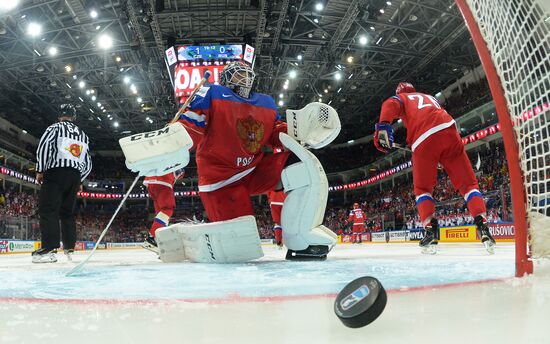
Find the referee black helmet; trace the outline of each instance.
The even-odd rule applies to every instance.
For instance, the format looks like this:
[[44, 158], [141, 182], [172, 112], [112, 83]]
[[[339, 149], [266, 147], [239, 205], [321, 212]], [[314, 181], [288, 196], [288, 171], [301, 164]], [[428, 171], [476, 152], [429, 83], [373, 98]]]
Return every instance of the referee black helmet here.
[[60, 106], [60, 110], [58, 114], [58, 118], [66, 117], [70, 117], [73, 120], [77, 119], [76, 118], [76, 110], [73, 104], [61, 104]]

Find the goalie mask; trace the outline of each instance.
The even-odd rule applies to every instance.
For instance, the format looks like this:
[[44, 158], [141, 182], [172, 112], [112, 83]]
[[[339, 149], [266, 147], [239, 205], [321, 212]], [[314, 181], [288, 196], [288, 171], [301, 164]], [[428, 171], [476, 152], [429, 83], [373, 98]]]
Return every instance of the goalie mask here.
[[396, 95], [398, 95], [402, 93], [409, 93], [416, 92], [415, 88], [411, 83], [405, 82], [400, 82], [397, 87], [396, 90]]
[[228, 87], [241, 97], [248, 98], [251, 91], [253, 82], [255, 78], [255, 74], [252, 68], [248, 65], [243, 62], [239, 61], [235, 61], [225, 66], [223, 70], [221, 71], [220, 76], [219, 84]]

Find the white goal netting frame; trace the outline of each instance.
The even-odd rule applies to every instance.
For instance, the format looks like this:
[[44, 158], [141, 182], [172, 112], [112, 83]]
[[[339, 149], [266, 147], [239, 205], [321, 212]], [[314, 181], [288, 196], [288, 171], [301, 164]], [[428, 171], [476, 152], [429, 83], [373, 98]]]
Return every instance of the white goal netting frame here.
[[501, 125], [510, 172], [516, 232], [516, 276], [532, 272], [532, 263], [528, 257], [550, 257], [550, 56], [550, 0], [455, 0], [463, 15], [479, 54], [488, 79]]

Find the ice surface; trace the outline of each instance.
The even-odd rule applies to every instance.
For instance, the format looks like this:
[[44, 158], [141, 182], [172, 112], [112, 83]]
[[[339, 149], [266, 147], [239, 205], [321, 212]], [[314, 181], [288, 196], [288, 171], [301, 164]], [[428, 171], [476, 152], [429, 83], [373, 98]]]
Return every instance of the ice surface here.
[[[192, 264], [162, 264], [152, 252], [141, 250], [98, 251], [79, 276], [65, 277], [67, 271], [85, 257], [85, 253], [76, 253], [73, 264], [66, 261], [61, 253], [57, 264], [36, 265], [30, 263], [30, 255], [0, 255], [0, 343], [63, 342], [95, 343], [99, 342], [134, 343], [180, 342], [185, 343], [416, 343], [524, 343], [550, 343], [544, 329], [550, 317], [550, 279], [546, 265], [536, 264], [537, 276], [515, 280], [513, 244], [499, 244], [495, 255], [488, 255], [480, 244], [440, 244], [439, 254], [433, 256], [421, 255], [418, 246], [413, 244], [338, 245], [325, 262], [284, 262], [284, 253], [271, 246], [263, 247], [266, 255], [262, 260], [248, 264], [220, 265]], [[386, 309], [380, 318], [365, 328], [354, 330], [343, 327], [332, 311], [334, 295], [352, 279], [366, 275], [375, 276], [390, 292]], [[426, 287], [462, 282], [468, 283], [450, 287]]]

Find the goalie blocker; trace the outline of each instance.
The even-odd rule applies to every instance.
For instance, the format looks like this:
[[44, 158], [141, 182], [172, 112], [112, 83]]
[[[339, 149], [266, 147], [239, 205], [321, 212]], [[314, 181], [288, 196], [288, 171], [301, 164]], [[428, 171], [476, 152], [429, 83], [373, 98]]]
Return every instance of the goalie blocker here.
[[126, 165], [132, 172], [137, 172], [142, 176], [159, 176], [176, 171], [186, 166], [189, 162], [189, 150], [193, 146], [193, 141], [182, 124], [176, 122], [158, 130], [134, 135], [122, 138], [119, 142], [126, 159]]

